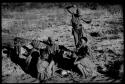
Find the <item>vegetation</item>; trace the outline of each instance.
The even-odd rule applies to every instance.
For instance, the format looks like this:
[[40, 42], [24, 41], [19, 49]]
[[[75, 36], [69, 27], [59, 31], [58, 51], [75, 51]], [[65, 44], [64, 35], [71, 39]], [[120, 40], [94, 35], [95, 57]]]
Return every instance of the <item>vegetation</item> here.
[[[57, 43], [63, 45], [65, 45], [67, 48], [72, 49], [74, 48], [74, 40], [72, 36], [70, 20], [71, 20], [71, 16], [64, 10], [65, 7], [72, 4], [76, 4], [77, 6], [81, 8], [83, 15], [84, 16], [88, 18], [92, 19], [92, 23], [89, 25], [84, 24], [85, 29], [92, 38], [92, 41], [90, 41], [89, 45], [93, 52], [94, 56], [100, 58], [96, 61], [95, 59], [95, 64], [98, 64], [103, 61], [102, 56], [103, 56], [101, 52], [102, 51], [106, 48], [108, 48], [115, 52], [118, 56], [112, 55], [107, 52], [108, 55], [106, 55], [109, 61], [112, 61], [112, 62], [111, 66], [115, 66], [115, 64], [113, 61], [122, 58], [124, 48], [123, 39], [123, 30], [124, 32], [123, 23], [123, 13], [122, 6], [117, 4], [113, 5], [109, 4], [91, 3], [87, 2], [86, 3], [82, 2], [76, 2], [78, 3], [73, 2], [57, 3], [49, 3], [51, 2], [41, 3], [25, 2], [23, 3], [2, 3], [2, 35], [4, 35], [4, 34], [9, 36], [14, 35], [12, 36], [17, 36], [28, 39], [33, 39], [35, 38], [41, 40], [45, 37], [49, 36], [53, 36]], [[109, 66], [107, 66], [107, 68], [112, 69], [108, 72], [115, 70], [115, 67], [113, 68]], [[2, 71], [9, 72], [9, 68], [8, 71], [7, 71], [3, 69], [2, 70]], [[102, 81], [104, 81], [104, 78], [102, 76]], [[109, 79], [105, 80], [107, 83], [107, 81]], [[4, 67], [4, 65], [1, 66]], [[7, 79], [7, 77], [4, 78]]]

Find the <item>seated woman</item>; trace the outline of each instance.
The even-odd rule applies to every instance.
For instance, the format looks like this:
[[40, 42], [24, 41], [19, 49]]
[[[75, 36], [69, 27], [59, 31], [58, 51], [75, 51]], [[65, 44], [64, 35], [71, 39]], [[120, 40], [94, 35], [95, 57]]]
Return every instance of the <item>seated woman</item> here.
[[[43, 80], [45, 80], [49, 78], [50, 76], [51, 78], [52, 72], [52, 68], [54, 64], [54, 60], [53, 62], [49, 56], [49, 54], [47, 50], [48, 49], [38, 49], [37, 46], [39, 43], [35, 41], [36, 42], [32, 42], [32, 45], [33, 47], [30, 52], [27, 58], [26, 59], [26, 65], [27, 65], [25, 69], [27, 73], [28, 73], [34, 77], [35, 77], [42, 81]], [[35, 46], [37, 47], [34, 47]]]
[[87, 41], [87, 38], [86, 37], [82, 37], [81, 39], [82, 45], [81, 43], [81, 48], [80, 46], [76, 54], [78, 57], [75, 61], [74, 64], [78, 66], [76, 67], [78, 67], [82, 74], [83, 78], [87, 78], [89, 76], [96, 76], [96, 68], [94, 63], [89, 59], [90, 54], [87, 44], [86, 46]]
[[40, 50], [41, 56], [41, 58], [40, 56], [37, 64], [38, 74], [38, 79], [40, 79], [42, 81], [47, 79], [51, 77], [53, 73], [53, 67], [55, 64], [53, 60], [51, 58], [47, 50], [48, 49], [42, 49]]

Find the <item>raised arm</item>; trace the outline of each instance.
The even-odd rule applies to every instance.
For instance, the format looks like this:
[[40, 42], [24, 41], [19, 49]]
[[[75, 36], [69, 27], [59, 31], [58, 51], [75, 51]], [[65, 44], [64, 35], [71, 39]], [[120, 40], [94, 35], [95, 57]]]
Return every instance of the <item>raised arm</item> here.
[[73, 7], [74, 6], [69, 6], [65, 8], [67, 9], [67, 11], [71, 14], [75, 14], [69, 9]]

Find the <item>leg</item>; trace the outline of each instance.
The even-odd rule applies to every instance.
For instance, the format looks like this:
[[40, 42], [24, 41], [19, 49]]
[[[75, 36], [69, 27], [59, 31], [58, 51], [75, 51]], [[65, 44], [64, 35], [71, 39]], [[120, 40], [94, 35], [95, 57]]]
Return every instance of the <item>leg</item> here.
[[83, 71], [85, 71], [83, 66], [80, 64], [77, 65], [78, 68], [81, 72], [84, 78], [86, 78], [86, 73]]
[[47, 76], [45, 71], [43, 71], [39, 73], [39, 71], [37, 77], [40, 81], [43, 81], [47, 79]]
[[78, 34], [73, 28], [72, 33], [74, 37], [75, 45], [77, 49], [78, 46], [78, 39], [79, 41], [78, 36]]
[[52, 69], [54, 65], [54, 61], [51, 61], [50, 64], [47, 69], [47, 72], [49, 76], [50, 77], [53, 72]]
[[96, 76], [96, 67], [94, 63], [88, 58], [85, 58], [86, 65], [86, 69], [91, 76]]
[[55, 76], [55, 71], [58, 70], [57, 66], [54, 62], [54, 64], [52, 68], [52, 73], [53, 71], [52, 75]]

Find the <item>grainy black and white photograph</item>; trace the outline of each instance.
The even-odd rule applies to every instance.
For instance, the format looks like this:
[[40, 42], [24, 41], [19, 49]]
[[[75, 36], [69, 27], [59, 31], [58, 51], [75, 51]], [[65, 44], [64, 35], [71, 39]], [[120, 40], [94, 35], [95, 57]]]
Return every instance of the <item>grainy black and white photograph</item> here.
[[35, 2], [37, 3], [31, 2], [2, 2], [1, 5], [1, 26], [2, 26], [1, 30], [2, 44], [1, 54], [2, 60], [1, 58], [2, 66], [2, 83], [119, 83], [123, 82], [124, 66], [124, 38], [123, 15], [123, 5], [118, 3], [109, 3], [87, 2]]

